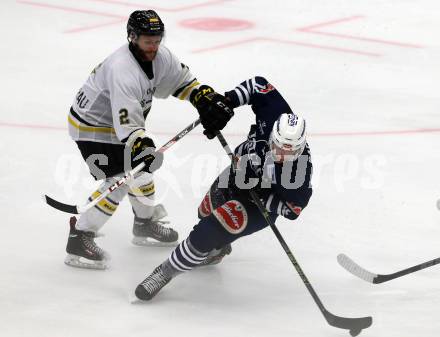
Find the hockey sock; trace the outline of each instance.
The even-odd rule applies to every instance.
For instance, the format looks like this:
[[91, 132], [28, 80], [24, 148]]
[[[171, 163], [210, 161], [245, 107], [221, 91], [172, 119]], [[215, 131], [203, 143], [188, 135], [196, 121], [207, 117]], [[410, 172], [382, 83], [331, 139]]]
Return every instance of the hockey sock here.
[[171, 266], [176, 270], [180, 272], [183, 272], [191, 270], [198, 265], [203, 262], [208, 255], [208, 252], [204, 253], [197, 250], [191, 245], [189, 238], [187, 238], [178, 245], [172, 253], [168, 260]]

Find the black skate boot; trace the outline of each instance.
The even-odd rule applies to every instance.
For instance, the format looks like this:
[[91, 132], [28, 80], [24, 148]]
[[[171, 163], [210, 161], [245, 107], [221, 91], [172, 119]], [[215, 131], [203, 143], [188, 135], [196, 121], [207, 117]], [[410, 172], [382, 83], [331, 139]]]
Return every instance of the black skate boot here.
[[142, 282], [138, 285], [135, 291], [135, 294], [138, 299], [145, 301], [151, 300], [163, 287], [171, 281], [172, 277], [165, 274], [162, 265], [160, 265]]
[[108, 255], [104, 250], [97, 246], [94, 240], [97, 235], [93, 232], [82, 231], [75, 228], [76, 218], [72, 217], [70, 220], [70, 230], [66, 250], [68, 254], [64, 261], [66, 265], [82, 268], [95, 269], [105, 269], [109, 266], [105, 263], [110, 259]]
[[147, 246], [173, 246], [177, 244], [178, 237], [178, 233], [171, 228], [165, 227], [164, 224], [168, 224], [169, 221], [160, 220], [168, 214], [162, 205], [160, 204], [155, 206], [155, 210], [151, 219], [143, 219], [136, 216], [134, 217], [133, 232], [134, 237], [132, 241], [134, 245]]
[[231, 244], [228, 244], [219, 249], [215, 249], [210, 252], [206, 259], [201, 262], [198, 266], [202, 266], [215, 265], [220, 263], [225, 256], [230, 254], [232, 252], [232, 248]]

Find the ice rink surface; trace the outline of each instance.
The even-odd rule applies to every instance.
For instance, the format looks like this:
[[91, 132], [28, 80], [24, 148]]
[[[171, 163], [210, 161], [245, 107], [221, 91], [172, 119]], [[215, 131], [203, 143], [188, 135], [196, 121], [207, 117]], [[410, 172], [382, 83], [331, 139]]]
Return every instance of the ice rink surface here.
[[[5, 337], [74, 336], [249, 337], [276, 336], [327, 337], [348, 336], [348, 332], [328, 326], [270, 229], [234, 243], [233, 254], [216, 267], [197, 270], [174, 279], [150, 304], [129, 304], [129, 297], [137, 284], [171, 253], [171, 248], [134, 247], [131, 243], [132, 213], [127, 200], [103, 229], [105, 235], [97, 243], [112, 254], [111, 269], [102, 272], [70, 268], [64, 265], [69, 216], [46, 206], [40, 196], [45, 193], [69, 203], [82, 203], [95, 186], [67, 130], [67, 113], [75, 94], [95, 66], [126, 41], [125, 22], [132, 10], [155, 8], [167, 25], [166, 45], [204, 82], [222, 92], [255, 75], [264, 75], [307, 120], [314, 167], [314, 196], [297, 222], [278, 220], [278, 227], [328, 310], [335, 314], [350, 317], [372, 315], [374, 320], [372, 327], [361, 332], [364, 337], [432, 337], [440, 335], [440, 267], [433, 267], [381, 285], [371, 285], [347, 273], [336, 261], [338, 253], [345, 253], [373, 272], [390, 273], [440, 256], [440, 213], [435, 204], [440, 195], [440, 116], [439, 112], [440, 44], [440, 4], [433, 0], [405, 1], [296, 1], [247, 1], [37, 0], [2, 1], [0, 5], [1, 48], [0, 177], [2, 220], [0, 228], [0, 335]], [[157, 198], [167, 207], [173, 225], [184, 239], [196, 221], [197, 206], [217, 172], [227, 164], [227, 158], [217, 141], [207, 141], [198, 128], [167, 152], [164, 166], [156, 175]], [[160, 145], [198, 117], [190, 104], [173, 99], [155, 101], [146, 125]], [[249, 107], [240, 108], [223, 133], [233, 146], [242, 142], [253, 119]]]

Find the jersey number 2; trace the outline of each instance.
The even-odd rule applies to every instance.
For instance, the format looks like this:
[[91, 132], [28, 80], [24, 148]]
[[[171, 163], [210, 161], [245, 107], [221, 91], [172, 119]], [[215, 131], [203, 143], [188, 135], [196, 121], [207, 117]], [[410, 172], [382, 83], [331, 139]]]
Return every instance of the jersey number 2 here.
[[121, 125], [128, 124], [129, 122], [128, 116], [128, 112], [127, 109], [122, 109], [119, 111], [119, 115], [120, 123]]

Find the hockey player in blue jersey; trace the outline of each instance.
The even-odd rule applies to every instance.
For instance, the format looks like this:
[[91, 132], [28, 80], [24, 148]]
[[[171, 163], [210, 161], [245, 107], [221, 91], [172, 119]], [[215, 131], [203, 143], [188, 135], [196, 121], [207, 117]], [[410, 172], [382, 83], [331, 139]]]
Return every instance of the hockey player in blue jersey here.
[[[311, 180], [312, 166], [309, 147], [306, 141], [306, 121], [293, 111], [275, 87], [262, 77], [254, 77], [238, 85], [235, 89], [225, 93], [226, 100], [231, 108], [249, 104], [255, 114], [256, 123], [252, 125], [247, 139], [234, 150], [236, 162], [222, 172], [213, 183], [198, 209], [199, 221], [193, 228], [188, 237], [179, 244], [167, 260], [160, 265], [142, 282], [136, 287], [135, 294], [140, 300], [150, 300], [175, 276], [199, 266], [219, 263], [224, 256], [231, 253], [231, 243], [239, 238], [256, 232], [268, 226], [268, 224], [250, 196], [249, 189], [255, 191], [268, 211], [274, 222], [279, 215], [291, 220], [296, 219], [307, 205], [312, 194]], [[231, 167], [235, 164], [237, 169]]]

